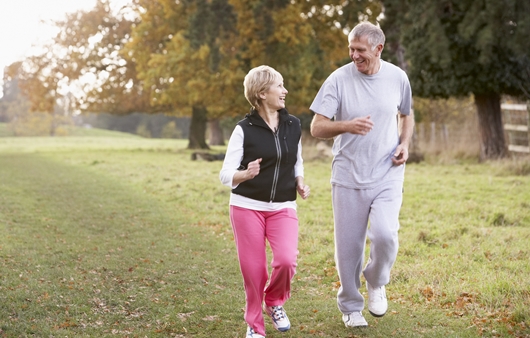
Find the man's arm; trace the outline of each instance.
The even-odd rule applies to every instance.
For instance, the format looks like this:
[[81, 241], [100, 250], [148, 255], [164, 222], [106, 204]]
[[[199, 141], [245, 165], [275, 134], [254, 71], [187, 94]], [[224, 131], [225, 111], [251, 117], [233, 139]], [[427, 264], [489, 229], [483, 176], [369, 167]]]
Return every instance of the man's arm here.
[[315, 114], [311, 123], [311, 135], [316, 138], [327, 139], [332, 138], [343, 133], [348, 133], [366, 135], [373, 127], [373, 122], [370, 118], [370, 116], [359, 118], [355, 118], [348, 121], [331, 121], [331, 119], [319, 114]]
[[395, 166], [399, 165], [404, 164], [407, 160], [409, 156], [408, 150], [412, 136], [414, 128], [414, 114], [412, 109], [409, 115], [399, 115], [400, 137], [400, 143], [397, 148], [392, 159]]

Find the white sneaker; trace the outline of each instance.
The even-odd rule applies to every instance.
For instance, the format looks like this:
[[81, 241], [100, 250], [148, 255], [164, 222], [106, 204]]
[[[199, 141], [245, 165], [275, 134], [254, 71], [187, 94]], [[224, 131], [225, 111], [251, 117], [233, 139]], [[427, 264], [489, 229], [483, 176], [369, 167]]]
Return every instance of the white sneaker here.
[[361, 312], [354, 312], [350, 314], [343, 314], [342, 318], [344, 323], [346, 327], [367, 327], [368, 325], [367, 321], [366, 321]]
[[246, 338], [264, 338], [266, 337], [262, 335], [255, 332], [254, 329], [249, 326], [247, 326], [247, 329]]
[[285, 311], [282, 306], [265, 306], [265, 310], [267, 314], [271, 317], [273, 324], [274, 328], [279, 331], [284, 332], [289, 330], [290, 328], [290, 322]]
[[368, 309], [371, 315], [376, 317], [380, 317], [384, 316], [388, 308], [388, 304], [386, 296], [385, 286], [374, 288], [367, 282], [368, 298]]

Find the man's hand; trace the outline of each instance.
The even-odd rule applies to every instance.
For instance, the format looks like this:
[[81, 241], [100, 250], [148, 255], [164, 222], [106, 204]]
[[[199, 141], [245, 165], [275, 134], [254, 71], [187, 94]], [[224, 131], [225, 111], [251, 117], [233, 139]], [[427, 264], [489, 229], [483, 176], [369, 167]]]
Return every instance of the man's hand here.
[[350, 133], [354, 134], [365, 135], [373, 129], [374, 124], [370, 117], [370, 115], [367, 115], [369, 116], [359, 118], [355, 118], [351, 120], [346, 122], [347, 126], [347, 131]]
[[315, 114], [311, 124], [311, 135], [314, 137], [324, 139], [328, 139], [344, 133], [348, 133], [361, 135], [365, 135], [373, 129], [374, 124], [369, 115], [365, 117], [355, 118], [348, 121], [331, 121], [331, 119], [319, 114]]
[[395, 166], [398, 166], [404, 164], [407, 160], [409, 156], [408, 147], [408, 146], [401, 144], [396, 148], [396, 150], [394, 154], [393, 153], [392, 161]]

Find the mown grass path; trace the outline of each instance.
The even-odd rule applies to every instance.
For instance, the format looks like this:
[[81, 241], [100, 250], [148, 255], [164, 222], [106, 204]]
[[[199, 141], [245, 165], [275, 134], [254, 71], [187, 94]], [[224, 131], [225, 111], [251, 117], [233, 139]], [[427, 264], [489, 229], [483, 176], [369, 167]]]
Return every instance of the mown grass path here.
[[[2, 269], [0, 320], [3, 334], [14, 337], [34, 334], [38, 336], [79, 334], [89, 336], [114, 335], [125, 336], [184, 331], [181, 322], [195, 312], [199, 315], [197, 309], [186, 310], [188, 299], [196, 298], [197, 303], [207, 303], [209, 297], [209, 261], [217, 261], [225, 245], [221, 249], [207, 227], [187, 226], [184, 213], [172, 204], [161, 201], [155, 193], [145, 190], [120, 172], [106, 173], [99, 168], [97, 160], [85, 161], [90, 155], [64, 152], [58, 155], [46, 154], [0, 154], [0, 208]], [[91, 154], [112, 166], [120, 157], [119, 153], [103, 154]], [[233, 256], [219, 260], [223, 263], [214, 270], [222, 270], [231, 265], [236, 273]], [[122, 157], [131, 158], [135, 155], [126, 152]], [[206, 312], [212, 316], [219, 315], [212, 310]], [[157, 154], [153, 159], [169, 154]]]

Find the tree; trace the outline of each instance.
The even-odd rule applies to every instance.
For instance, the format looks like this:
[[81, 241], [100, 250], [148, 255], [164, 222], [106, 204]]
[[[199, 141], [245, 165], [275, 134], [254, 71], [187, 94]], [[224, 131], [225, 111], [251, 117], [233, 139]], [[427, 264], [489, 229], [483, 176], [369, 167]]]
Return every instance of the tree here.
[[16, 62], [10, 65], [7, 72], [8, 76], [18, 80], [18, 86], [21, 92], [22, 96], [28, 98], [30, 110], [32, 112], [48, 113], [50, 115], [49, 132], [49, 136], [55, 136], [56, 129], [62, 119], [58, 114], [59, 111], [57, 105], [64, 94], [60, 93], [59, 87], [67, 81], [65, 74], [61, 69], [61, 65], [51, 56], [51, 52], [40, 55], [28, 57], [24, 62]]
[[[80, 112], [103, 111], [118, 114], [126, 114], [137, 111], [154, 112], [148, 100], [148, 95], [137, 79], [135, 64], [122, 52], [123, 46], [130, 36], [131, 27], [135, 21], [134, 17], [124, 9], [115, 13], [111, 10], [108, 0], [98, 0], [91, 11], [80, 11], [68, 14], [64, 20], [54, 22], [59, 30], [53, 41], [41, 47], [41, 52], [27, 58], [14, 69], [19, 79], [19, 86], [30, 101], [32, 111], [48, 112], [53, 116], [57, 110], [56, 107], [59, 101], [67, 102], [72, 105], [67, 110]], [[50, 132], [53, 136], [54, 126]]]
[[55, 46], [60, 50], [52, 56], [61, 59], [63, 67], [68, 70], [67, 74], [71, 84], [76, 86], [76, 103], [79, 110], [89, 112], [109, 112], [122, 115], [140, 111], [150, 113], [158, 112], [166, 107], [158, 107], [154, 109], [149, 103], [149, 94], [142, 85], [137, 76], [135, 63], [124, 50], [124, 45], [130, 38], [132, 28], [136, 23], [137, 18], [126, 6], [116, 11], [111, 8], [109, 0], [98, 0], [94, 8], [89, 11], [78, 11], [67, 15], [65, 20], [56, 22], [59, 32], [53, 41]]
[[136, 9], [141, 21], [133, 30], [132, 38], [127, 47], [127, 51], [137, 63], [138, 76], [143, 82], [146, 89], [150, 91], [150, 102], [154, 107], [168, 105], [173, 111], [192, 117], [188, 148], [208, 148], [205, 139], [206, 123], [210, 115], [214, 115], [231, 104], [230, 100], [235, 97], [231, 91], [230, 78], [240, 76], [238, 69], [234, 68], [237, 63], [226, 58], [227, 53], [221, 53], [219, 43], [229, 35], [231, 27], [229, 23], [231, 16], [226, 1], [168, 1], [138, 0]]
[[528, 54], [530, 43], [527, 37], [530, 35], [530, 3], [526, 0], [479, 1], [469, 0], [450, 1], [446, 0], [384, 0], [386, 21], [389, 26], [400, 26], [400, 44], [405, 48], [412, 88], [415, 95], [422, 97], [445, 98], [452, 96], [466, 96], [472, 93], [475, 99], [481, 136], [481, 159], [501, 158], [507, 155], [500, 107], [501, 95], [505, 94], [530, 99], [530, 58]]
[[225, 116], [242, 115], [241, 107], [248, 107], [242, 94], [242, 84], [244, 76], [249, 69], [258, 65], [267, 64], [275, 68], [283, 74], [287, 86], [290, 90], [289, 101], [289, 110], [296, 115], [306, 110], [324, 78], [348, 56], [345, 32], [363, 16], [375, 19], [380, 12], [378, 3], [371, 1], [349, 1], [227, 0], [171, 1], [138, 0], [136, 9], [141, 21], [133, 30], [132, 41], [126, 46], [138, 66], [138, 75], [151, 94], [151, 105], [170, 105], [180, 112], [192, 116], [189, 148], [206, 148], [204, 133], [206, 121]]
[[10, 76], [7, 66], [4, 70], [3, 82], [3, 86], [2, 90], [4, 95], [0, 99], [0, 122], [9, 122], [12, 118], [13, 114], [11, 108], [15, 101], [20, 101], [20, 89], [18, 85], [18, 78]]
[[46, 114], [31, 107], [32, 103], [19, 87], [22, 62], [17, 61], [5, 68], [4, 77], [4, 95], [0, 100], [0, 121], [7, 122], [8, 128], [14, 136], [40, 136], [65, 134], [65, 130], [60, 127], [71, 124], [71, 119], [66, 116], [65, 108], [69, 106], [67, 97], [60, 97], [51, 109]]
[[290, 90], [289, 109], [294, 114], [304, 113], [322, 82], [332, 70], [348, 61], [345, 33], [361, 19], [375, 20], [381, 10], [379, 2], [370, 0], [349, 1], [231, 0], [134, 0], [132, 4], [116, 13], [111, 10], [108, 0], [98, 0], [93, 10], [70, 13], [65, 20], [56, 23], [60, 30], [54, 41], [45, 47], [43, 53], [24, 60], [21, 86], [30, 97], [33, 106], [48, 111], [66, 94], [74, 94], [77, 111], [101, 111], [122, 114], [138, 111], [153, 113], [160, 112], [192, 117], [188, 148], [209, 148], [205, 141], [206, 122], [211, 121], [210, 128], [218, 126], [217, 119], [227, 116], [243, 116], [242, 107], [249, 107], [242, 94], [243, 78], [250, 68], [262, 64], [268, 64], [281, 71]]

